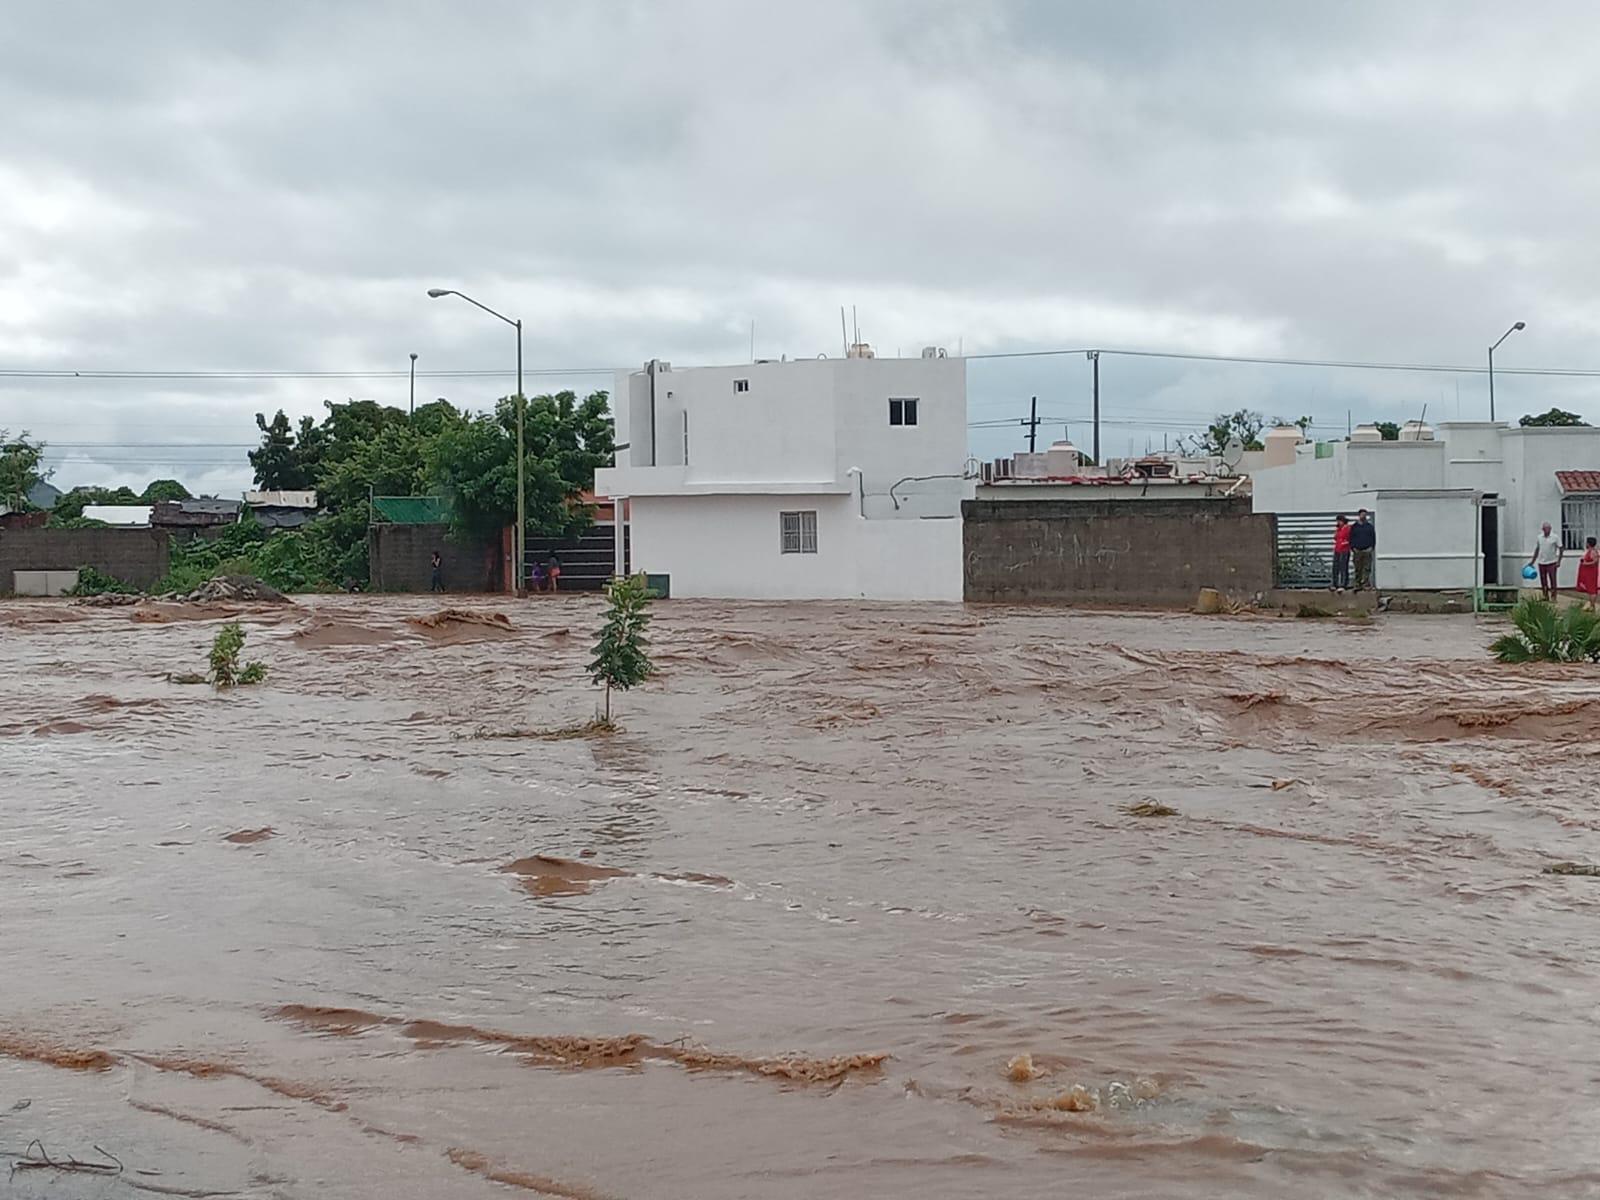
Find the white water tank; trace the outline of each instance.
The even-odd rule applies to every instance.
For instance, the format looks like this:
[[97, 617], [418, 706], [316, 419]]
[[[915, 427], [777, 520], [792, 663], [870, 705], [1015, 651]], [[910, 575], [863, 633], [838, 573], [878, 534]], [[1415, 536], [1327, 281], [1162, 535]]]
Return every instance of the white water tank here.
[[1077, 473], [1082, 464], [1082, 456], [1078, 449], [1068, 439], [1062, 439], [1053, 443], [1045, 453], [1047, 476], [1071, 476]]
[[1404, 423], [1399, 432], [1399, 441], [1434, 441], [1434, 432], [1431, 426], [1420, 420], [1411, 420]]
[[1348, 438], [1352, 442], [1366, 443], [1371, 442], [1379, 442], [1383, 440], [1382, 433], [1375, 424], [1365, 423], [1355, 427]]
[[1272, 467], [1292, 464], [1295, 460], [1296, 448], [1305, 437], [1297, 426], [1279, 425], [1266, 432], [1262, 440], [1264, 452], [1263, 463], [1264, 467]]
[[852, 358], [870, 359], [875, 358], [875, 351], [870, 344], [862, 342], [852, 344], [848, 350], [847, 357]]

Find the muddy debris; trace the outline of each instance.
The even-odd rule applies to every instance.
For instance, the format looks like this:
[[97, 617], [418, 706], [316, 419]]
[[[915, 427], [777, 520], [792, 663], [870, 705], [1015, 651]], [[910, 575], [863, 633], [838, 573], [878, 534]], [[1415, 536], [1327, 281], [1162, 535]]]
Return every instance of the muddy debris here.
[[266, 826], [255, 829], [240, 830], [226, 835], [222, 840], [239, 845], [249, 845], [261, 842], [276, 836], [276, 830], [271, 826]]
[[1568, 861], [1553, 863], [1543, 868], [1541, 873], [1553, 875], [1600, 878], [1600, 865], [1590, 864]]
[[1031, 1054], [1024, 1053], [1014, 1057], [1007, 1063], [1005, 1073], [1007, 1078], [1014, 1082], [1027, 1082], [1039, 1078], [1044, 1072], [1035, 1065]]
[[214, 603], [237, 602], [276, 604], [293, 604], [292, 600], [276, 588], [253, 576], [232, 575], [216, 577], [203, 583], [191, 592], [163, 595], [160, 599], [184, 603]]
[[108, 1052], [97, 1048], [83, 1049], [69, 1046], [48, 1038], [34, 1037], [19, 1033], [0, 1031], [0, 1057], [33, 1062], [65, 1069], [96, 1072], [109, 1070], [118, 1063], [116, 1057]]
[[615, 868], [543, 854], [537, 854], [510, 862], [499, 868], [500, 872], [518, 876], [524, 889], [537, 898], [587, 894], [594, 883], [610, 879], [630, 876], [631, 872]]
[[408, 618], [408, 623], [426, 636], [441, 642], [459, 642], [516, 636], [515, 630], [508, 616], [498, 611], [483, 612], [452, 607], [439, 610], [434, 613]]
[[140, 603], [145, 598], [139, 594], [123, 593], [101, 593], [75, 598], [72, 603], [76, 606], [98, 608], [123, 607]]
[[1128, 806], [1125, 810], [1129, 815], [1144, 818], [1161, 818], [1179, 815], [1177, 809], [1164, 803], [1148, 799]]

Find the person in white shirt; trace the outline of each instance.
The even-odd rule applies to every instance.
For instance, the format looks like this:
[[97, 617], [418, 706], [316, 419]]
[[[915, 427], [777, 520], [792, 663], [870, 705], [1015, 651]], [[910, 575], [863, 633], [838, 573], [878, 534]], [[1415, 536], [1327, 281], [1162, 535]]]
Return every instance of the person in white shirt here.
[[1535, 552], [1529, 561], [1529, 565], [1537, 564], [1542, 594], [1547, 601], [1555, 602], [1557, 596], [1557, 573], [1564, 554], [1560, 539], [1552, 535], [1552, 525], [1547, 522], [1542, 525], [1542, 533], [1537, 539]]

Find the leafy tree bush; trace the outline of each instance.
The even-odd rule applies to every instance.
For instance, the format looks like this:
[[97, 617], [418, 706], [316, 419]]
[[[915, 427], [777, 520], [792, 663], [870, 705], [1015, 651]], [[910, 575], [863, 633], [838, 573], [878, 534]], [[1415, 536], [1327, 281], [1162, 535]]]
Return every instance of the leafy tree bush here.
[[88, 596], [111, 593], [120, 594], [138, 594], [137, 588], [90, 565], [85, 565], [78, 568], [78, 581], [68, 594], [75, 596]]
[[163, 501], [179, 501], [193, 499], [192, 495], [182, 483], [174, 479], [158, 479], [149, 483], [140, 497], [140, 502], [153, 504]]
[[245, 635], [238, 621], [226, 623], [218, 632], [208, 656], [211, 683], [218, 688], [260, 683], [266, 678], [267, 666], [258, 660], [240, 666], [239, 659], [245, 640]]
[[1519, 602], [1510, 617], [1517, 632], [1504, 635], [1491, 644], [1490, 651], [1498, 661], [1507, 663], [1600, 661], [1600, 616], [1575, 603], [1563, 611], [1544, 599], [1530, 597]]
[[1579, 415], [1553, 406], [1548, 412], [1537, 415], [1525, 415], [1518, 420], [1521, 427], [1584, 427], [1588, 425]]
[[611, 724], [611, 693], [613, 689], [626, 691], [648, 679], [654, 670], [648, 655], [649, 642], [645, 635], [650, 621], [649, 604], [652, 597], [644, 574], [613, 579], [606, 589], [608, 608], [593, 651], [594, 657], [588, 668], [592, 683], [605, 685], [604, 724]]
[[0, 429], [0, 503], [20, 511], [31, 507], [27, 499], [28, 492], [39, 483], [47, 479], [54, 472], [40, 468], [45, 444], [34, 439], [24, 430], [13, 439], [8, 430]]
[[1380, 433], [1381, 439], [1385, 441], [1399, 441], [1401, 427], [1397, 422], [1387, 421], [1374, 422], [1374, 426]]

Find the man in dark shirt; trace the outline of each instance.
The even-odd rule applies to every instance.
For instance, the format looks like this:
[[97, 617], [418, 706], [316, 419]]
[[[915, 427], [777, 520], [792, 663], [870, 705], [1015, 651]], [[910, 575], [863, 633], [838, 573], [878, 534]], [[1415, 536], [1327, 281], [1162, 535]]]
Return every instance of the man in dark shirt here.
[[442, 559], [439, 551], [435, 550], [431, 557], [431, 576], [430, 591], [435, 592], [444, 592], [442, 577]]
[[1372, 570], [1376, 539], [1375, 527], [1371, 524], [1367, 510], [1363, 509], [1358, 512], [1358, 518], [1350, 533], [1350, 545], [1354, 564], [1355, 590], [1360, 591], [1372, 586]]

